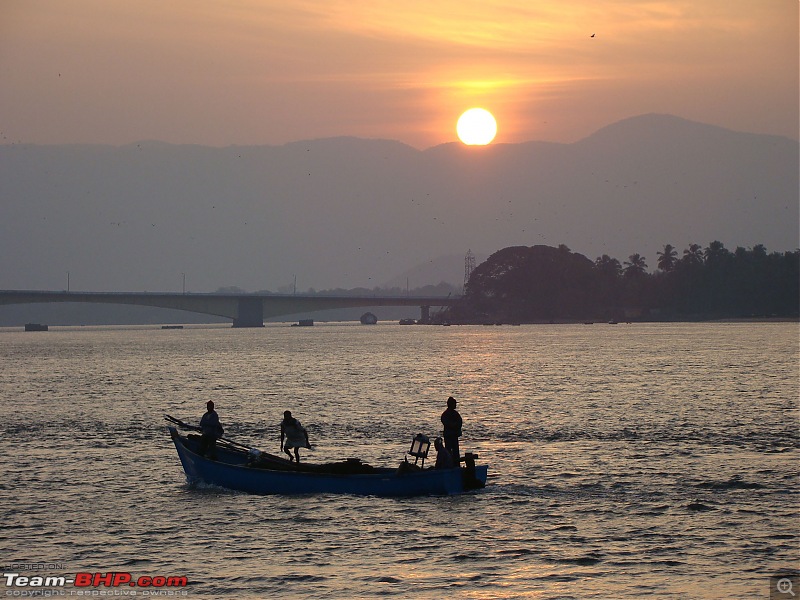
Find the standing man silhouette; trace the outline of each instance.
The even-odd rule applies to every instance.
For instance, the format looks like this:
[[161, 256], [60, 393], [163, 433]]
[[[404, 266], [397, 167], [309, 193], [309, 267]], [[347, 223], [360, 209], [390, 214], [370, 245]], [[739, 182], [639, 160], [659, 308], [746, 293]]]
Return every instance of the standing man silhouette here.
[[441, 414], [441, 421], [444, 427], [443, 431], [444, 445], [451, 455], [455, 465], [459, 465], [460, 459], [459, 442], [459, 438], [462, 434], [462, 418], [456, 409], [457, 403], [454, 397], [450, 396], [447, 400], [447, 409]]
[[281, 449], [289, 456], [289, 460], [292, 461], [292, 456], [291, 449], [294, 449], [294, 458], [298, 464], [300, 463], [299, 448], [311, 448], [307, 431], [296, 418], [293, 418], [291, 412], [287, 410], [284, 413], [284, 417], [280, 425], [281, 443]]
[[200, 428], [202, 435], [200, 442], [199, 453], [204, 456], [208, 455], [212, 460], [216, 460], [216, 440], [223, 436], [224, 430], [220, 423], [218, 413], [214, 410], [214, 401], [207, 401], [207, 411], [200, 420]]

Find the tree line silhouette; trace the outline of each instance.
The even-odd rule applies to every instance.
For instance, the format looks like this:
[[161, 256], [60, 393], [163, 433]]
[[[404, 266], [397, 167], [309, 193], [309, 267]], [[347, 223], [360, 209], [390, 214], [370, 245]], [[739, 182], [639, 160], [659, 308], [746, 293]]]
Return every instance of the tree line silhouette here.
[[744, 317], [797, 317], [800, 310], [800, 250], [768, 253], [763, 244], [747, 249], [738, 247], [731, 253], [720, 241], [713, 241], [705, 248], [693, 243], [680, 254], [674, 246], [667, 244], [657, 254], [657, 270], [650, 272], [644, 258], [639, 254], [632, 254], [623, 263], [605, 254], [593, 261], [563, 245], [555, 247], [541, 245], [509, 247], [496, 252], [473, 270], [465, 286], [463, 302], [441, 313], [441, 318], [452, 323], [617, 320], [698, 320]]

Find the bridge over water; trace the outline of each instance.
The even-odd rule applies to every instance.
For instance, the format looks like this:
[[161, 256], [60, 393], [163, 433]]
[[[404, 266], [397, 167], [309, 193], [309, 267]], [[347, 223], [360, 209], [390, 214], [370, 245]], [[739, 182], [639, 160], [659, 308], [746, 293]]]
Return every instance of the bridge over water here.
[[340, 308], [388, 306], [420, 306], [421, 320], [428, 321], [430, 307], [453, 306], [459, 299], [454, 297], [366, 296], [273, 295], [249, 294], [131, 292], [91, 292], [12, 290], [0, 290], [0, 305], [38, 303], [72, 302], [141, 305], [189, 311], [233, 319], [233, 327], [263, 327], [263, 319], [285, 315]]

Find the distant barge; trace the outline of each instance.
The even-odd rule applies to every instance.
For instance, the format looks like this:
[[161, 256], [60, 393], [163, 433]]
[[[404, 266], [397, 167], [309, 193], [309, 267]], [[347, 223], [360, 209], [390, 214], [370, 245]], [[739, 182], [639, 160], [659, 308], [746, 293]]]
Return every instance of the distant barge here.
[[24, 327], [24, 331], [48, 331], [49, 327], [45, 324], [33, 323], [26, 323]]

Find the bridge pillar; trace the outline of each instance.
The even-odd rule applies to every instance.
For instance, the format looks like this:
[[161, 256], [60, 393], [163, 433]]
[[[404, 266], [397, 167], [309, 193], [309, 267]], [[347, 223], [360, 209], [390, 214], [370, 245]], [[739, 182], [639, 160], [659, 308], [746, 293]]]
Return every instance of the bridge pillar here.
[[263, 318], [263, 304], [261, 298], [239, 298], [238, 303], [238, 317], [233, 320], [233, 328], [256, 327], [264, 327]]
[[430, 322], [430, 306], [423, 305], [420, 308], [421, 313], [420, 322], [426, 324]]

